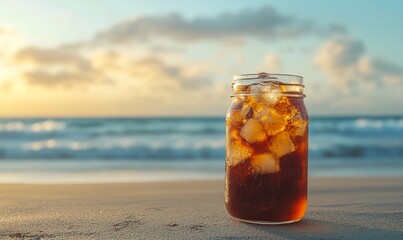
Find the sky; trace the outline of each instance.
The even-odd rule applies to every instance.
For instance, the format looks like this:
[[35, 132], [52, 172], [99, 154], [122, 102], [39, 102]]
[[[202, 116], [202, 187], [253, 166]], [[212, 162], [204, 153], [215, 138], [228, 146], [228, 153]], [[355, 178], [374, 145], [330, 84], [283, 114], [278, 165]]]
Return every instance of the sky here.
[[327, 115], [403, 115], [403, 109], [400, 105], [403, 101], [403, 49], [401, 42], [403, 31], [399, 24], [403, 21], [403, 1], [345, 1], [178, 1], [117, 1], [0, 0], [0, 117], [20, 117], [59, 116], [63, 117], [106, 116], [224, 116], [230, 102], [232, 76], [236, 74], [263, 72], [296, 74], [304, 77], [306, 103], [310, 116]]

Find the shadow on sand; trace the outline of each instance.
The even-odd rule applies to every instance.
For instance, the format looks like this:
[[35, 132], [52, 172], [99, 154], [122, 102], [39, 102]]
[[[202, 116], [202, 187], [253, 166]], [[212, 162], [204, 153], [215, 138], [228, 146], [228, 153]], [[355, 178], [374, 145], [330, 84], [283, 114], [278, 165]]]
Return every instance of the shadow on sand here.
[[299, 222], [294, 224], [273, 226], [267, 226], [248, 224], [248, 227], [256, 229], [256, 230], [265, 232], [285, 238], [292, 239], [384, 239], [403, 239], [403, 232], [378, 229], [352, 225], [343, 224], [325, 221], [311, 219], [304, 219]]

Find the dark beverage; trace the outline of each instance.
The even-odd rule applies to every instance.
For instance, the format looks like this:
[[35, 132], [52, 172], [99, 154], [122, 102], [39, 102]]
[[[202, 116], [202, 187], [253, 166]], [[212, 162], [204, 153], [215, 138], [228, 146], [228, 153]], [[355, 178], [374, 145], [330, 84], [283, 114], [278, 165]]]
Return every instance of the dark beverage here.
[[307, 162], [308, 140], [308, 117], [303, 101], [302, 84], [290, 84], [279, 82], [277, 77], [261, 74], [253, 81], [249, 78], [244, 82], [240, 80], [234, 83], [235, 92], [232, 103], [227, 115], [227, 130], [226, 143], [227, 147], [226, 166], [226, 184], [225, 201], [227, 209], [230, 215], [242, 221], [271, 224], [292, 222], [297, 221], [303, 217], [307, 206]]

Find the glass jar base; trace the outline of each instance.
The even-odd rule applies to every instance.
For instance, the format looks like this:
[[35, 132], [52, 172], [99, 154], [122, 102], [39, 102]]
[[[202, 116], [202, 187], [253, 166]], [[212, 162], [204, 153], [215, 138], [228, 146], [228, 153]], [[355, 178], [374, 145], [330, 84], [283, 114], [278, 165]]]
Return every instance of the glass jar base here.
[[279, 225], [290, 224], [295, 223], [301, 220], [301, 219], [302, 218], [293, 220], [285, 221], [266, 221], [252, 220], [242, 219], [231, 216], [234, 220], [251, 224], [266, 225]]

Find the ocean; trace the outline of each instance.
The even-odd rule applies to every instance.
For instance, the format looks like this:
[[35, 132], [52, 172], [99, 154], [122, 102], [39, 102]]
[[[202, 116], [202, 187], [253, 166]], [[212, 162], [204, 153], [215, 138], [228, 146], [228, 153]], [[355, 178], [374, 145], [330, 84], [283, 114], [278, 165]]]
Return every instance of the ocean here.
[[[225, 151], [225, 118], [2, 118], [0, 122], [0, 183], [50, 183], [149, 181], [223, 178]], [[309, 176], [403, 176], [403, 117], [311, 117], [309, 128]]]

